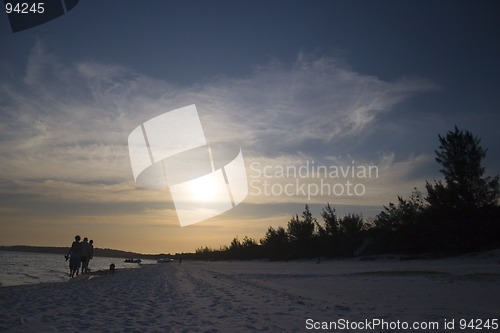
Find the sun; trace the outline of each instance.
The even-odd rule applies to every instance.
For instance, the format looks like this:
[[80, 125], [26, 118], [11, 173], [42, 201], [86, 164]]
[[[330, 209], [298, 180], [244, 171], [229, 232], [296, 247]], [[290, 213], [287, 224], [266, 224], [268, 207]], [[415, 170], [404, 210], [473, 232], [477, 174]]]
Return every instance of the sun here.
[[204, 176], [206, 177], [201, 177], [190, 182], [191, 192], [195, 200], [199, 202], [206, 202], [213, 201], [215, 197], [219, 191], [219, 185], [215, 182], [214, 178], [209, 176]]

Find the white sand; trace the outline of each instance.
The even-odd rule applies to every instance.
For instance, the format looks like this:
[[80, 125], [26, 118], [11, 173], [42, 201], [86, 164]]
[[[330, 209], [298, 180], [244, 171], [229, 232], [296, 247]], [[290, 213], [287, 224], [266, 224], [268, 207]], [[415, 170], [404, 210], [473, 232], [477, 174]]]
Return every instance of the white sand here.
[[[500, 251], [495, 251], [473, 256], [446, 259], [405, 261], [382, 259], [371, 261], [350, 260], [285, 262], [189, 262], [145, 266], [139, 269], [116, 272], [114, 276], [97, 276], [88, 280], [80, 279], [69, 282], [0, 288], [0, 331], [13, 332], [189, 332], [306, 331], [306, 319], [329, 322], [341, 320], [362, 321], [377, 318], [389, 321], [434, 321], [442, 323], [447, 320], [500, 318]], [[385, 330], [393, 333], [402, 330]]]

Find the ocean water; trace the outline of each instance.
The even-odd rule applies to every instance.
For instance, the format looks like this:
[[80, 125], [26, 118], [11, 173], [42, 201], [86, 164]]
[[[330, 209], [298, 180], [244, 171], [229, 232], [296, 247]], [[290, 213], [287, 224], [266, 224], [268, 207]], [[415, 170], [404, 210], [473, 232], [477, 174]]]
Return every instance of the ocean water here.
[[[7, 286], [42, 283], [47, 282], [61, 282], [69, 280], [69, 261], [66, 261], [63, 255], [53, 254], [20, 252], [0, 251], [0, 263], [2, 263], [2, 269], [0, 269], [0, 287]], [[109, 269], [109, 264], [114, 263], [117, 269], [130, 268], [138, 268], [139, 264], [124, 263], [124, 259], [118, 258], [94, 257], [90, 262], [89, 267], [93, 271]], [[142, 260], [142, 264], [155, 264], [154, 260]]]

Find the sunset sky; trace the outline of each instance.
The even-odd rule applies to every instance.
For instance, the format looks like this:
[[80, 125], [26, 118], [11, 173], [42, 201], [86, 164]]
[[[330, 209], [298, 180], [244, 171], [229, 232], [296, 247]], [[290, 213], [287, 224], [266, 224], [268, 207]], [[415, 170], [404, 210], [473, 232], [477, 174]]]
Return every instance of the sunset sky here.
[[[12, 33], [6, 14], [0, 14], [0, 245], [69, 246], [75, 234], [94, 239], [95, 246], [149, 253], [194, 251], [197, 247], [227, 245], [234, 236], [261, 239], [269, 226], [283, 226], [308, 203], [317, 219], [327, 201], [342, 215], [349, 212], [362, 213], [365, 218], [375, 217], [386, 203], [409, 195], [414, 187], [424, 191], [425, 182], [441, 178], [433, 153], [438, 146], [438, 136], [457, 126], [477, 134], [488, 153], [484, 164], [488, 175], [500, 173], [500, 1], [243, 1], [85, 0], [64, 16], [28, 30]], [[180, 227], [169, 191], [138, 188], [134, 181], [126, 138], [138, 125], [165, 112], [195, 103], [207, 140], [230, 142], [241, 146], [250, 192], [244, 201], [226, 213], [191, 226]], [[336, 193], [310, 193], [323, 183], [323, 189], [336, 187]], [[347, 194], [347, 183], [358, 185], [356, 193]], [[376, 173], [362, 175], [371, 166]]]

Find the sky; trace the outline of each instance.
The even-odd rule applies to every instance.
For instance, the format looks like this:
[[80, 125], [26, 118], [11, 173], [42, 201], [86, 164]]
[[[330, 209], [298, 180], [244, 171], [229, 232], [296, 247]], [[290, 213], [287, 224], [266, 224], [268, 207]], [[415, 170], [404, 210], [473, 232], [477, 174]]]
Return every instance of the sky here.
[[[148, 253], [191, 252], [202, 246], [218, 247], [244, 235], [259, 240], [270, 226], [286, 226], [292, 215], [301, 213], [305, 204], [310, 205], [314, 216], [321, 220], [321, 209], [329, 202], [341, 216], [353, 211], [371, 219], [398, 196], [408, 197], [416, 186], [425, 196], [425, 183], [442, 178], [434, 158], [439, 136], [458, 126], [477, 135], [488, 152], [484, 164], [487, 176], [500, 173], [500, 93], [500, 3], [496, 1], [240, 1], [86, 0], [56, 20], [13, 34], [6, 14], [0, 18], [0, 245], [69, 246], [75, 234], [94, 239], [95, 246]], [[248, 183], [248, 194], [241, 204], [215, 218], [181, 228], [169, 191], [140, 188], [135, 184], [126, 140], [135, 127], [160, 114], [195, 103], [207, 140], [235, 143], [242, 149]]]

